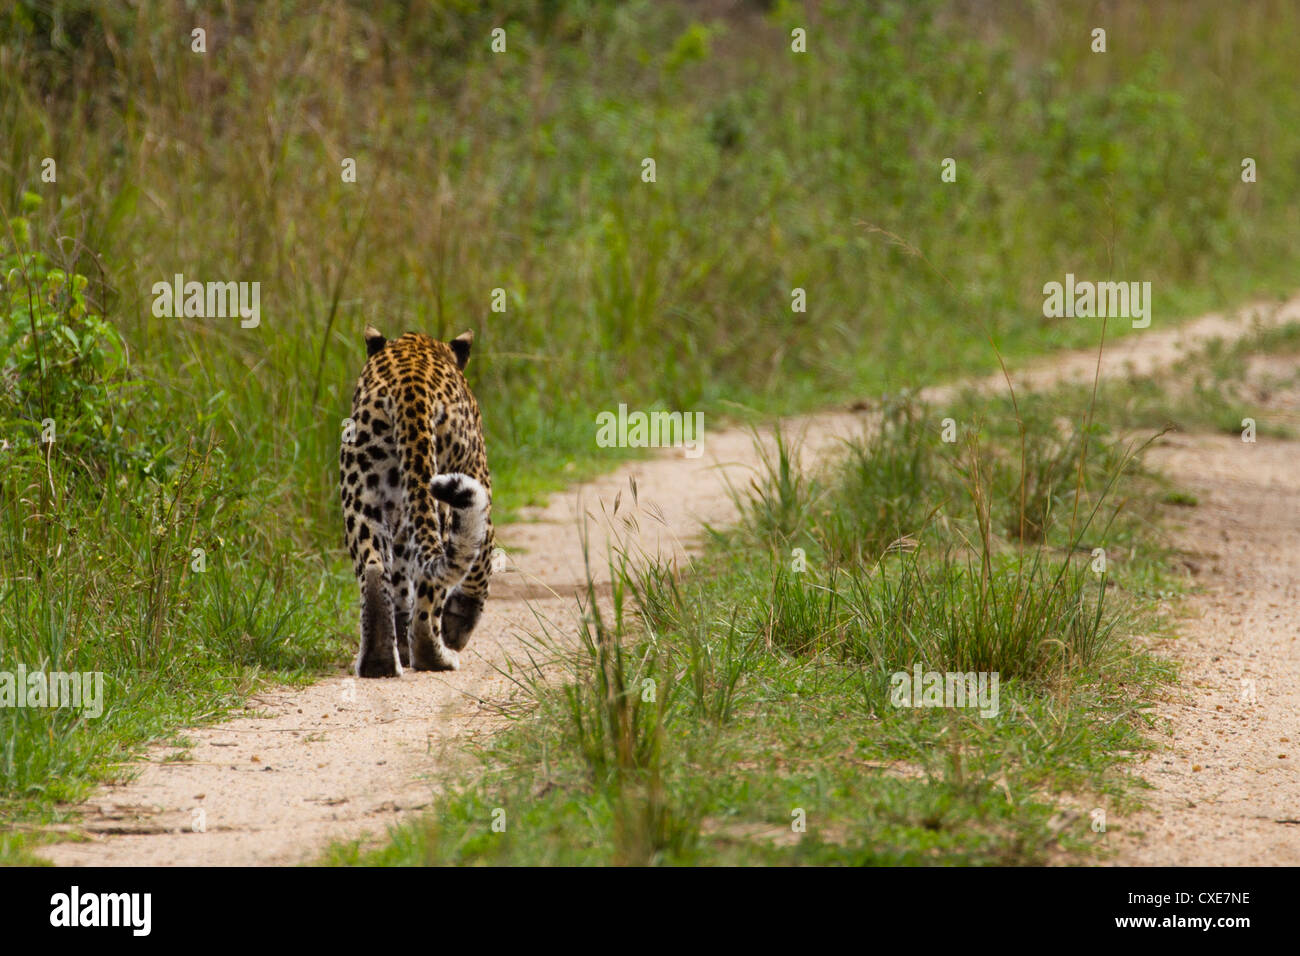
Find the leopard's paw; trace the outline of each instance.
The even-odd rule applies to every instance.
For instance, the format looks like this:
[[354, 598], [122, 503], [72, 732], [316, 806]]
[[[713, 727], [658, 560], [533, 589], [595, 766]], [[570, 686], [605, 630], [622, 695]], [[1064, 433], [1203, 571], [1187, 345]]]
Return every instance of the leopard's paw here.
[[484, 603], [481, 598], [469, 596], [454, 590], [446, 601], [441, 619], [443, 640], [450, 649], [458, 651], [465, 647], [482, 614]]
[[440, 645], [431, 640], [413, 642], [412, 651], [412, 668], [417, 671], [454, 671], [460, 668], [459, 654], [455, 651]]
[[357, 661], [356, 668], [357, 676], [363, 678], [391, 678], [400, 677], [402, 673], [402, 666], [397, 659], [394, 648], [383, 652], [378, 652]]

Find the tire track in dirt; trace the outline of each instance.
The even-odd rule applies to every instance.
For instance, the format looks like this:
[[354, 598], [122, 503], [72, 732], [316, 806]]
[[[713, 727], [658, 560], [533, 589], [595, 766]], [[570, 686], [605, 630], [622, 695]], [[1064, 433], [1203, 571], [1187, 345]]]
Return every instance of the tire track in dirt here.
[[[455, 674], [407, 673], [398, 680], [364, 681], [335, 676], [302, 689], [274, 688], [254, 696], [242, 717], [182, 732], [188, 748], [154, 746], [131, 769], [138, 771], [130, 782], [100, 788], [82, 808], [83, 819], [70, 830], [87, 838], [38, 848], [35, 852], [60, 865], [275, 865], [311, 861], [331, 840], [380, 839], [391, 825], [428, 805], [440, 776], [463, 759], [464, 742], [500, 728], [517, 693], [517, 661], [527, 661], [539, 617], [572, 634], [576, 618], [574, 596], [585, 580], [580, 515], [590, 515], [589, 543], [596, 580], [608, 583], [604, 559], [612, 534], [636, 551], [682, 559], [690, 553], [702, 523], [725, 525], [736, 518], [728, 487], [745, 487], [760, 457], [751, 432], [736, 429], [706, 434], [701, 457], [688, 459], [678, 450], [622, 466], [608, 475], [553, 497], [546, 507], [527, 511], [521, 521], [499, 529], [498, 540], [509, 556], [508, 571], [497, 576], [482, 620]], [[1103, 377], [1150, 373], [1214, 338], [1236, 339], [1257, 322], [1267, 325], [1300, 320], [1300, 297], [1281, 307], [1252, 307], [1233, 316], [1209, 315], [1170, 330], [1148, 330], [1108, 346], [1100, 367]], [[785, 420], [784, 432], [801, 440], [804, 461], [833, 455], [841, 440], [870, 427], [874, 414], [840, 411]], [[1091, 380], [1097, 365], [1096, 351], [1060, 353], [1013, 375], [1018, 389]], [[924, 389], [919, 398], [940, 408], [958, 394], [955, 385]], [[1000, 373], [974, 384], [987, 390], [1006, 387]], [[607, 520], [617, 496], [622, 503], [612, 528]], [[631, 510], [630, 480], [636, 481], [638, 505]]]

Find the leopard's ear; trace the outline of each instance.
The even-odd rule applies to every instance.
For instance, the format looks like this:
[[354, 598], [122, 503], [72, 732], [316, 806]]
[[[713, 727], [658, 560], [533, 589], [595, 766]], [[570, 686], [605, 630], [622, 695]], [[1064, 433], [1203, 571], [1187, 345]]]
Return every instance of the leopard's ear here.
[[365, 326], [364, 335], [368, 357], [374, 355], [382, 349], [386, 343], [386, 338], [376, 329], [372, 326]]
[[462, 370], [466, 367], [470, 354], [473, 338], [473, 332], [467, 330], [448, 343], [456, 357], [458, 367]]

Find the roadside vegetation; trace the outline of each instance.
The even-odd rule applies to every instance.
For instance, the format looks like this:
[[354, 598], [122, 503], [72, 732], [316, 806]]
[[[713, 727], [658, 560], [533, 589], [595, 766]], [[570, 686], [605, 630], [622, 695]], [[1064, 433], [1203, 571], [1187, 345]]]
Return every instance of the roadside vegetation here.
[[[1293, 33], [1300, 15], [1285, 1], [1226, 8], [1209, 0], [1124, 7], [906, 4], [741, 4], [724, 20], [689, 2], [441, 4], [423, 14], [407, 3], [115, 4], [100, 0], [20, 0], [0, 14], [0, 666], [104, 672], [108, 702], [96, 721], [65, 711], [0, 709], [0, 859], [150, 740], [223, 713], [263, 680], [304, 680], [345, 666], [352, 652], [354, 587], [343, 553], [334, 485], [337, 442], [363, 356], [360, 328], [476, 334], [468, 375], [482, 405], [501, 516], [630, 452], [594, 445], [594, 415], [623, 403], [749, 421], [988, 371], [995, 344], [1008, 359], [1097, 341], [1095, 322], [1042, 318], [1042, 284], [1065, 276], [1152, 282], [1156, 324], [1251, 296], [1289, 292], [1300, 213], [1300, 131], [1290, 122], [1300, 95], [1281, 36]], [[608, 628], [646, 628], [652, 646], [727, 619], [740, 635], [725, 668], [755, 663], [745, 691], [774, 702], [764, 732], [807, 735], [807, 781], [733, 799], [745, 818], [771, 822], [814, 781], [847, 814], [850, 784], [813, 758], [853, 721], [818, 722], [842, 700], [835, 681], [860, 682], [855, 721], [879, 709], [880, 676], [904, 647], [851, 636], [850, 622], [885, 621], [911, 596], [993, 646], [996, 614], [1069, 614], [1090, 606], [1098, 582], [1064, 561], [1052, 465], [1107, 448], [1089, 429], [1062, 440], [1051, 415], [1026, 421], [1028, 491], [1013, 513], [1003, 491], [1018, 466], [998, 434], [1014, 419], [994, 409], [955, 446], [930, 447], [931, 412], [902, 404], [887, 415], [898, 472], [799, 473], [802, 489], [768, 488], [778, 512], [723, 536], [705, 559], [719, 590], [687, 597], [693, 576], [625, 580], [625, 620], [592, 621], [592, 648], [608, 648]], [[1005, 690], [1037, 721], [1063, 662], [1142, 683], [1151, 673], [1119, 654], [1106, 613], [1060, 648], [1032, 628], [1015, 636], [1038, 656]], [[190, 280], [261, 282], [261, 322], [154, 316], [151, 287], [180, 273]], [[1047, 823], [1020, 809], [1048, 778], [1014, 773], [985, 833], [952, 852], [1037, 859]], [[723, 800], [675, 803], [696, 751], [666, 753], [689, 739], [658, 747], [663, 833], [700, 833]], [[958, 785], [999, 765], [931, 713], [878, 716], [954, 747]], [[747, 758], [738, 730], [751, 712], [740, 698], [706, 705], [726, 712], [699, 759]], [[877, 516], [849, 508], [915, 468], [922, 485]], [[662, 726], [694, 694], [667, 669], [649, 726]], [[1106, 728], [1082, 727], [1114, 750], [1132, 738], [1126, 690]], [[928, 616], [913, 655], [959, 654]], [[920, 811], [900, 780], [894, 820], [906, 830]], [[761, 607], [813, 621], [804, 629], [748, 619]], [[861, 759], [897, 759], [886, 734]], [[588, 708], [600, 694], [578, 682], [571, 708]], [[1107, 26], [1108, 53], [1090, 52], [1090, 30]], [[788, 572], [791, 547], [805, 548], [808, 571]], [[1025, 840], [1012, 854], [999, 840], [1004, 824]], [[1101, 789], [1100, 763], [1071, 772]], [[790, 51], [793, 28], [807, 29], [808, 53]], [[1242, 158], [1257, 162], [1259, 183], [1241, 182]], [[956, 158], [957, 182], [940, 181], [944, 158]], [[489, 49], [496, 26], [506, 28], [506, 52]], [[919, 543], [888, 551], [901, 527]], [[653, 853], [703, 851], [658, 840]], [[192, 50], [193, 28], [206, 29], [206, 53]], [[1101, 533], [1080, 514], [1069, 533]]]

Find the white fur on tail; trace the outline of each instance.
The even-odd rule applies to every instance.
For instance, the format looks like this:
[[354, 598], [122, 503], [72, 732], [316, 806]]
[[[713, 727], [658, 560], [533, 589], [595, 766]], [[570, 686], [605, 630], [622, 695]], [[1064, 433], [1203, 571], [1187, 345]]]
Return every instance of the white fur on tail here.
[[449, 505], [453, 513], [443, 540], [442, 568], [433, 569], [436, 576], [449, 588], [459, 583], [471, 567], [486, 537], [488, 510], [490, 502], [488, 492], [481, 482], [466, 474], [453, 472], [434, 476], [431, 482], [431, 489], [435, 498]]

